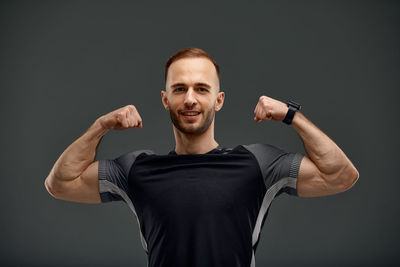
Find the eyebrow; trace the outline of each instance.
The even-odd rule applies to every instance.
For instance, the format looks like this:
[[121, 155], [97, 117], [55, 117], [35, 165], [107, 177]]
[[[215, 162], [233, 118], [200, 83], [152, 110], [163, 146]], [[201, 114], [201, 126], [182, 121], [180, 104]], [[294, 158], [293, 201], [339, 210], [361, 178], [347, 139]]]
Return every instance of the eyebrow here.
[[[196, 88], [197, 87], [202, 86], [200, 87], [205, 87], [209, 89], [211, 88], [211, 86], [205, 83], [201, 83], [201, 82], [199, 83], [195, 83]], [[176, 83], [172, 85], [171, 84], [171, 88], [180, 87], [184, 87], [187, 85], [183, 83]]]

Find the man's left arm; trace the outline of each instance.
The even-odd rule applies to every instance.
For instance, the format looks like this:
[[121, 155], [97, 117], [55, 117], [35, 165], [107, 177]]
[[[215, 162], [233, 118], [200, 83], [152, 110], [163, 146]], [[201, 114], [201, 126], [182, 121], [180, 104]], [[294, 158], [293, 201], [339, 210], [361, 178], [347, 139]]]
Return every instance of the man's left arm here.
[[[342, 192], [352, 187], [359, 178], [359, 174], [357, 170], [345, 154], [329, 137], [310, 121], [300, 112], [296, 111], [291, 124], [301, 138], [308, 155], [303, 157], [300, 165], [297, 182], [297, 192], [299, 197], [314, 197], [330, 195]], [[254, 119], [257, 122], [264, 120], [271, 120], [282, 121], [285, 117], [288, 110], [287, 104], [266, 96], [261, 96], [254, 111], [255, 116]]]

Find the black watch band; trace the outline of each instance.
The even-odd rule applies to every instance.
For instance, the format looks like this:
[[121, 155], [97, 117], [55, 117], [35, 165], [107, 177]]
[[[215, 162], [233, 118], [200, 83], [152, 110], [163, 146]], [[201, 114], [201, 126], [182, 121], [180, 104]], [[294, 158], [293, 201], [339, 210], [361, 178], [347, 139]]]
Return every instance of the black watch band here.
[[289, 125], [291, 124], [296, 111], [301, 109], [301, 105], [293, 101], [288, 101], [290, 102], [286, 102], [286, 103], [289, 108], [287, 113], [283, 121], [285, 123]]

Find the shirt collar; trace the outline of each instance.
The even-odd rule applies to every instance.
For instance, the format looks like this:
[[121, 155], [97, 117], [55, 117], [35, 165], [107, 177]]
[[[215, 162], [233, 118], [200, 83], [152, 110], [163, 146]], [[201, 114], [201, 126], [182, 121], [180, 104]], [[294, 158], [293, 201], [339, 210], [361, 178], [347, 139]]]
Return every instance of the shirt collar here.
[[[211, 150], [205, 153], [202, 154], [213, 154], [217, 152], [222, 150], [223, 149], [222, 146], [218, 145], [218, 146]], [[167, 154], [170, 155], [179, 155], [174, 151], [176, 150], [172, 150]], [[186, 155], [195, 155], [193, 154], [183, 154]]]

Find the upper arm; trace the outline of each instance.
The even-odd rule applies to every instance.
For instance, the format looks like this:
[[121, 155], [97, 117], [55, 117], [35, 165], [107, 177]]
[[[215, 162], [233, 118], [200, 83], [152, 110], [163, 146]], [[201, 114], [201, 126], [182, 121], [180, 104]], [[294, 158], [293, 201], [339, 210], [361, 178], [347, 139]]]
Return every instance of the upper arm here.
[[348, 176], [350, 172], [346, 169], [350, 166], [343, 167], [339, 172], [332, 174], [326, 174], [322, 173], [312, 161], [308, 156], [304, 156], [301, 162], [299, 170], [296, 188], [297, 188], [297, 193], [299, 197], [317, 197], [330, 195], [339, 193], [344, 191], [348, 189], [354, 182], [350, 186], [344, 182], [350, 180], [345, 176]]
[[71, 181], [63, 182], [61, 189], [57, 193], [51, 192], [46, 184], [47, 189], [51, 195], [58, 199], [74, 202], [84, 203], [91, 204], [101, 203], [99, 192], [98, 169], [98, 161], [92, 162], [81, 175], [75, 179]]

